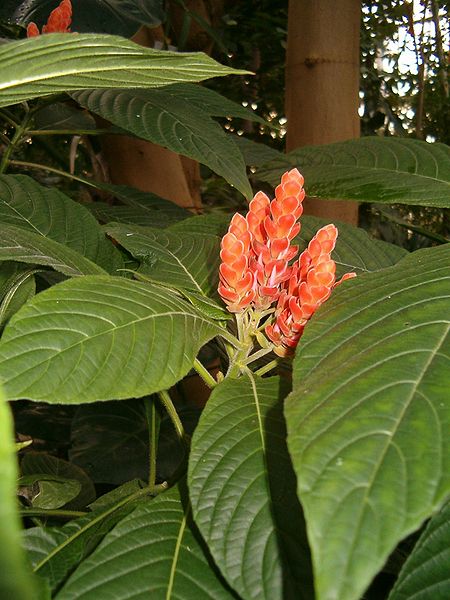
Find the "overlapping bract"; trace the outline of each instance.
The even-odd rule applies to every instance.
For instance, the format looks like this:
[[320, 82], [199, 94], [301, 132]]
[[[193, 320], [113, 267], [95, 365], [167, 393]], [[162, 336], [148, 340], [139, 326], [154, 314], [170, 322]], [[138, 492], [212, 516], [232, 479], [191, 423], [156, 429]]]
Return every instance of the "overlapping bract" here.
[[331, 224], [321, 228], [310, 242], [307, 248], [294, 263], [289, 264], [298, 252], [298, 246], [291, 246], [291, 242], [300, 230], [299, 219], [303, 211], [302, 202], [304, 198], [303, 178], [296, 168], [283, 175], [272, 202], [263, 192], [258, 192], [250, 203], [246, 218], [239, 214], [234, 215], [227, 233], [222, 240], [219, 293], [226, 303], [230, 311], [238, 313], [250, 309], [263, 312], [274, 304], [273, 316], [265, 327], [265, 333], [274, 345], [274, 351], [281, 356], [291, 353], [297, 345], [306, 323], [315, 311], [330, 295], [333, 288], [345, 279], [353, 277], [354, 273], [347, 274], [337, 283], [335, 277], [335, 263], [331, 258], [338, 232], [336, 227]]
[[[42, 27], [42, 34], [49, 33], [66, 33], [70, 32], [70, 28], [72, 17], [72, 9], [71, 0], [62, 0], [58, 7], [51, 12], [47, 21], [47, 24]], [[35, 37], [40, 35], [39, 29], [34, 22], [30, 22], [27, 27], [27, 37]]]

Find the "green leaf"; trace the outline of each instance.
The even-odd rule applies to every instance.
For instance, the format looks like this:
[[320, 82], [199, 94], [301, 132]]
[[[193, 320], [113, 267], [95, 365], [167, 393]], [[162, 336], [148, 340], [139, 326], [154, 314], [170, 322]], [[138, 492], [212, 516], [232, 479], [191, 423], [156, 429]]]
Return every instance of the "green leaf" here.
[[31, 474], [33, 475], [23, 476], [19, 479], [18, 485], [22, 487], [30, 488], [27, 497], [29, 497], [33, 508], [39, 508], [49, 510], [61, 508], [74, 498], [79, 495], [81, 488], [81, 483], [75, 480], [48, 474]]
[[77, 252], [66, 246], [45, 237], [38, 233], [34, 233], [25, 229], [11, 225], [2, 225], [0, 229], [0, 261], [15, 261], [48, 266], [68, 276], [72, 277], [81, 275], [106, 273], [103, 269]]
[[123, 261], [119, 252], [106, 238], [100, 226], [87, 209], [56, 189], [43, 187], [31, 178], [23, 175], [2, 175], [0, 179], [0, 223], [10, 224], [53, 240], [74, 250], [93, 262], [110, 272], [123, 267]]
[[389, 596], [389, 600], [445, 600], [448, 596], [448, 591], [450, 587], [450, 573], [448, 567], [450, 563], [450, 548], [449, 544], [450, 534], [450, 502], [447, 502], [439, 513], [433, 516], [403, 567], [396, 583]]
[[172, 86], [161, 89], [145, 90], [129, 89], [89, 90], [71, 94], [78, 103], [123, 129], [137, 136], [199, 161], [224, 178], [248, 198], [253, 195], [246, 175], [245, 165], [241, 154], [235, 145], [231, 137], [227, 135], [221, 126], [210, 118], [208, 113], [182, 97], [179, 92], [183, 86], [176, 86], [174, 93]]
[[83, 559], [90, 554], [103, 539], [106, 533], [112, 529], [134, 506], [130, 503], [116, 509], [114, 505], [104, 510], [100, 510], [81, 518], [75, 519], [61, 527], [34, 527], [24, 531], [23, 543], [34, 570], [38, 575], [48, 582], [50, 589], [54, 592], [58, 589], [68, 576]]
[[56, 600], [85, 599], [94, 597], [116, 597], [125, 600], [129, 598], [146, 597], [158, 600], [173, 598], [220, 599], [229, 599], [233, 598], [221, 582], [212, 567], [190, 519], [189, 509], [175, 487], [153, 500], [142, 502], [109, 533], [91, 556], [83, 562], [56, 596]]
[[194, 519], [216, 562], [230, 586], [244, 599], [304, 598], [310, 600], [313, 596], [309, 558], [300, 506], [295, 491], [295, 480], [285, 443], [285, 430], [281, 402], [284, 394], [278, 378], [261, 379], [245, 376], [237, 380], [226, 379], [213, 390], [194, 433], [189, 462], [189, 487]]
[[[337, 222], [338, 236], [336, 247], [331, 256], [336, 261], [336, 271], [338, 278], [345, 273], [353, 271], [359, 274], [370, 271], [375, 271], [392, 265], [408, 254], [406, 250], [383, 241], [371, 238], [365, 230], [343, 223]], [[299, 245], [299, 253], [303, 250], [318, 230], [329, 222], [329, 220], [311, 216], [306, 216], [301, 219], [302, 227], [300, 234], [292, 242]]]
[[17, 471], [16, 455], [13, 440], [13, 423], [9, 408], [0, 389], [0, 543], [0, 597], [10, 600], [32, 600], [36, 597], [34, 592], [30, 573], [27, 567], [20, 540], [20, 521], [17, 509], [16, 491]]
[[1, 330], [12, 315], [35, 294], [36, 288], [35, 280], [34, 276], [35, 270], [23, 266], [13, 262], [5, 262], [0, 265], [0, 296], [1, 300], [0, 307], [0, 328]]
[[[285, 155], [269, 146], [254, 141], [242, 136], [235, 136], [235, 142], [242, 154], [246, 165], [254, 167], [260, 167], [265, 164], [278, 159], [282, 162], [286, 160], [286, 155]], [[257, 178], [260, 178], [260, 173], [258, 169]], [[278, 185], [278, 183], [273, 185]]]
[[71, 438], [70, 460], [84, 469], [95, 483], [121, 484], [133, 478], [146, 478], [148, 473], [148, 429], [141, 400], [128, 400], [120, 402], [104, 402], [79, 406], [72, 421]]
[[298, 491], [305, 513], [314, 565], [318, 600], [357, 600], [400, 540], [418, 528], [442, 503], [450, 490], [448, 391], [450, 385], [448, 324], [449, 272], [450, 245], [420, 251], [408, 256], [392, 267], [345, 282], [318, 311], [305, 330], [294, 361], [294, 388], [286, 403], [288, 445], [298, 479]]
[[[90, 479], [82, 469], [73, 464], [45, 453], [32, 452], [28, 452], [24, 457], [21, 463], [21, 471], [23, 476], [30, 476], [36, 474], [40, 476], [47, 475], [75, 481], [80, 485], [79, 493], [74, 497], [60, 506], [65, 506], [66, 509], [73, 510], [84, 508], [94, 500], [96, 495], [94, 485]], [[38, 504], [43, 508], [49, 508], [51, 507]], [[39, 505], [32, 502], [35, 506]]]
[[300, 148], [267, 164], [257, 171], [258, 178], [278, 186], [282, 173], [297, 166], [305, 178], [305, 188], [308, 196], [365, 202], [392, 203], [444, 207], [450, 207], [450, 148], [444, 144], [438, 143], [432, 144], [418, 140], [390, 137], [364, 137], [359, 139], [319, 146], [309, 146]]
[[175, 289], [184, 289], [207, 295], [216, 290], [218, 282], [218, 269], [220, 261], [219, 250], [219, 241], [217, 237], [196, 234], [182, 233], [173, 233], [169, 231], [140, 227], [136, 225], [109, 225], [105, 228], [108, 234], [136, 258], [142, 261], [139, 271], [150, 278], [154, 282], [162, 284]]
[[210, 116], [219, 117], [235, 117], [257, 122], [269, 126], [271, 125], [254, 112], [210, 89], [203, 86], [187, 83], [182, 84], [175, 84], [165, 87], [164, 91], [181, 99], [191, 105], [193, 105], [205, 112]]
[[120, 37], [95, 34], [48, 34], [33, 38], [6, 43], [0, 46], [0, 107], [56, 93], [95, 88], [150, 88], [163, 86], [171, 83], [200, 81], [212, 77], [247, 73], [221, 65], [203, 53], [179, 53], [146, 48]]
[[4, 381], [6, 393], [10, 399], [26, 398], [54, 403], [84, 403], [102, 400], [138, 397], [171, 387], [188, 373], [201, 346], [222, 332], [218, 325], [201, 314], [170, 290], [149, 284], [118, 277], [94, 276], [67, 280], [39, 294], [10, 320], [0, 342], [0, 378]]
[[91, 203], [88, 208], [95, 216], [99, 220], [105, 223], [115, 222], [163, 228], [180, 221], [192, 215], [192, 213], [170, 201], [148, 192], [144, 192], [128, 186], [110, 184], [84, 179], [86, 184], [109, 193], [121, 201], [125, 206], [113, 206], [100, 202]]

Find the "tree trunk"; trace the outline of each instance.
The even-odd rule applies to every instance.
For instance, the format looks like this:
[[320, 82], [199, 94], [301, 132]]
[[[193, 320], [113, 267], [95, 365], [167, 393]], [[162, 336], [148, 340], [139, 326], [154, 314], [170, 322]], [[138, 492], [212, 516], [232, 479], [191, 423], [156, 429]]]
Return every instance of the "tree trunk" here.
[[[287, 152], [301, 146], [331, 143], [359, 137], [359, 38], [361, 1], [355, 0], [289, 0], [286, 82]], [[305, 204], [305, 213], [357, 224], [358, 208], [357, 203], [332, 200], [306, 199]]]

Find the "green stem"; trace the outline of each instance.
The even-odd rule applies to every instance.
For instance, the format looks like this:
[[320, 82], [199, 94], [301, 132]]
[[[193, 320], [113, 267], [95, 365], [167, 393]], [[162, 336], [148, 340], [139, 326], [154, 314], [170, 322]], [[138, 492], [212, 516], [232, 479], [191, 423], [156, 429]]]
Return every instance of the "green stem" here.
[[260, 376], [261, 376], [267, 373], [278, 366], [278, 359], [274, 359], [268, 363], [260, 368], [256, 371], [255, 370], [255, 375]]
[[245, 365], [248, 365], [257, 360], [265, 356], [269, 353], [273, 351], [273, 347], [268, 347], [270, 348], [263, 348], [254, 353], [247, 358], [244, 362]]
[[10, 160], [8, 164], [15, 166], [31, 168], [42, 170], [54, 173], [59, 175], [81, 183], [95, 187], [94, 183], [85, 178], [79, 177], [68, 172], [45, 165], [30, 162], [26, 161], [14, 160]]
[[188, 438], [184, 430], [183, 425], [167, 390], [163, 390], [158, 392], [158, 396], [174, 426], [178, 437], [184, 444], [188, 445]]
[[3, 153], [0, 164], [0, 174], [4, 173], [7, 167], [10, 162], [10, 157], [20, 143], [23, 137], [26, 132], [29, 119], [29, 116], [27, 112], [22, 122], [16, 126], [14, 134], [8, 145]]
[[107, 129], [101, 129], [71, 130], [57, 129], [55, 130], [50, 129], [46, 130], [29, 130], [28, 133], [31, 136], [61, 135], [68, 135], [72, 136], [79, 135], [95, 135], [112, 134], [111, 130]]
[[212, 389], [217, 385], [217, 382], [208, 370], [196, 357], [193, 366], [195, 370], [202, 379], [207, 386]]
[[8, 115], [4, 109], [3, 108], [0, 112], [0, 117], [9, 124], [15, 128], [17, 128], [20, 126], [19, 125], [9, 113]]
[[148, 485], [150, 489], [154, 489], [156, 482], [156, 466], [157, 450], [159, 430], [159, 416], [156, 409], [154, 399], [151, 397], [145, 399], [145, 410], [148, 427], [149, 447], [149, 472]]
[[70, 518], [70, 519], [87, 515], [89, 513], [82, 511], [60, 510], [56, 509], [52, 510], [31, 508], [29, 509], [21, 509], [20, 513], [22, 517], [47, 517], [66, 518]]

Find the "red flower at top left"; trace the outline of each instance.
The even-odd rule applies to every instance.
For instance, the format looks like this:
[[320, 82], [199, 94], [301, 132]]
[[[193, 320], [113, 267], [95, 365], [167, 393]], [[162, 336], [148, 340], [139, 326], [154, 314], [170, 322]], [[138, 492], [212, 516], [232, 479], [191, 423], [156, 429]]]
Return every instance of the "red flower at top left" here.
[[[72, 9], [71, 0], [62, 0], [58, 7], [51, 12], [47, 21], [47, 24], [42, 27], [42, 34], [49, 33], [70, 33], [70, 28], [72, 17]], [[30, 22], [27, 27], [27, 37], [33, 37], [41, 35], [38, 28], [34, 22]]]

